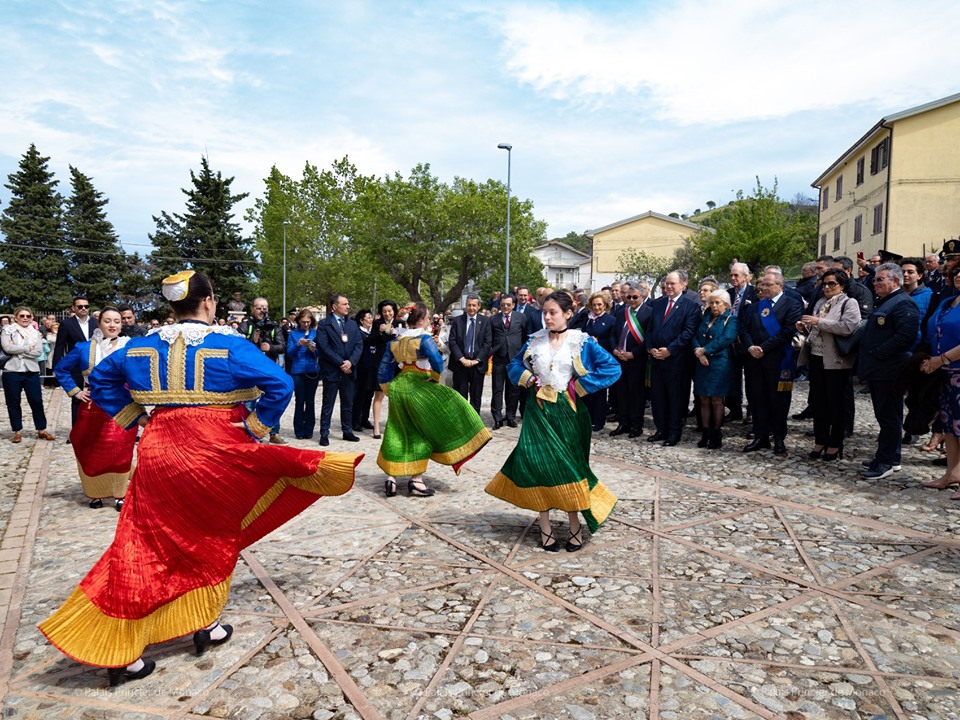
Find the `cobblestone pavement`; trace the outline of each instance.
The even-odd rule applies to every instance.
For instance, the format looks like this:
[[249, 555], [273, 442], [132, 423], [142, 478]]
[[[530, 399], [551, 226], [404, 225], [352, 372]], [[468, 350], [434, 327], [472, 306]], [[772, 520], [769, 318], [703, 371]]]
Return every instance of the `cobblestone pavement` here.
[[[960, 504], [920, 484], [938, 474], [916, 446], [905, 449], [903, 471], [879, 482], [863, 482], [854, 472], [872, 448], [874, 427], [866, 395], [858, 395], [858, 429], [839, 465], [807, 460], [806, 424], [791, 421], [790, 456], [778, 460], [769, 451], [743, 455], [744, 426], [728, 427], [722, 452], [696, 449], [692, 429], [675, 448], [596, 434], [593, 468], [621, 500], [607, 523], [578, 554], [540, 552], [532, 517], [482, 492], [514, 443], [518, 430], [503, 429], [458, 478], [446, 467], [432, 465], [425, 479], [439, 491], [434, 498], [384, 497], [374, 441], [367, 432], [359, 445], [366, 454], [354, 489], [343, 497], [323, 499], [294, 521], [243, 553], [224, 618], [237, 628], [233, 640], [196, 658], [188, 637], [146, 650], [159, 666], [151, 677], [108, 691], [105, 672], [73, 663], [46, 643], [35, 625], [60, 604], [110, 542], [118, 515], [110, 509], [89, 510], [82, 495], [70, 446], [65, 444], [70, 408], [62, 393], [45, 391], [58, 441], [9, 444], [9, 428], [0, 420], [0, 476], [6, 500], [0, 512], [0, 618], [5, 618], [0, 646], [0, 690], [4, 718], [454, 718], [817, 718], [960, 718]], [[332, 451], [358, 447], [332, 439]], [[568, 534], [558, 512], [559, 540]], [[283, 432], [292, 436], [289, 412]]]

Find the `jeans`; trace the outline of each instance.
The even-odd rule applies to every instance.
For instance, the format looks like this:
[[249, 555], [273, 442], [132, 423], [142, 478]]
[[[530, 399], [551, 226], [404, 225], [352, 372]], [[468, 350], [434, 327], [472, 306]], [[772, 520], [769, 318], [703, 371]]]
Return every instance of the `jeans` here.
[[40, 376], [39, 372], [2, 372], [2, 382], [11, 428], [15, 432], [22, 431], [23, 425], [21, 403], [21, 390], [25, 393], [32, 412], [35, 429], [38, 431], [46, 429], [47, 425], [43, 404]]
[[305, 439], [313, 436], [316, 422], [315, 415], [315, 401], [319, 380], [318, 376], [311, 377], [306, 374], [292, 374], [294, 389], [294, 416], [293, 420], [295, 437]]

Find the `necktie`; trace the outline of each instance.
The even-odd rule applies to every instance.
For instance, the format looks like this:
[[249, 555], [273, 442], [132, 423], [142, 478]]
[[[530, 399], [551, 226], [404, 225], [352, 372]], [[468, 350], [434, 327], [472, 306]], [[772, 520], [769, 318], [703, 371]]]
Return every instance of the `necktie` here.
[[466, 355], [472, 358], [474, 352], [475, 322], [474, 318], [468, 318], [468, 327], [466, 335]]
[[739, 307], [741, 300], [743, 291], [741, 291], [736, 294], [731, 310], [733, 316], [737, 316]]
[[674, 305], [674, 301], [673, 298], [670, 298], [666, 311], [664, 315], [664, 319], [668, 318], [670, 314], [672, 311]]
[[510, 315], [508, 314], [504, 316], [505, 320], [504, 319], [506, 329], [509, 329], [510, 325]]

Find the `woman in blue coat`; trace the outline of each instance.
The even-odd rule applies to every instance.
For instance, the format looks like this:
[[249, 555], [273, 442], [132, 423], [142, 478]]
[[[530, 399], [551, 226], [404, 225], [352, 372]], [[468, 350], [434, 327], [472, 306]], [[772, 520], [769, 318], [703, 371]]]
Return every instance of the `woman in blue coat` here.
[[694, 377], [694, 392], [700, 399], [699, 409], [703, 432], [698, 448], [719, 449], [722, 443], [721, 427], [723, 418], [725, 397], [733, 393], [734, 371], [730, 355], [732, 345], [737, 336], [737, 318], [731, 315], [729, 295], [726, 290], [715, 290], [707, 297], [707, 308], [693, 341], [694, 353], [697, 360]]
[[316, 338], [317, 332], [317, 320], [309, 309], [303, 308], [296, 317], [296, 328], [290, 331], [287, 337], [286, 355], [290, 363], [290, 372], [294, 385], [294, 429], [296, 439], [309, 439], [313, 437], [316, 422], [315, 417], [315, 402], [319, 379], [319, 368]]

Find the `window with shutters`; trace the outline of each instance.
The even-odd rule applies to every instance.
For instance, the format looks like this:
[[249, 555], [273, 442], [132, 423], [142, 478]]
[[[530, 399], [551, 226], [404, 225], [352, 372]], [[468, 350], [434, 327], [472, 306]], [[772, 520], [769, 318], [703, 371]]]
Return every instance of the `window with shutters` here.
[[883, 228], [883, 202], [874, 207], [873, 215], [873, 227], [872, 234], [876, 235], [881, 233]]

